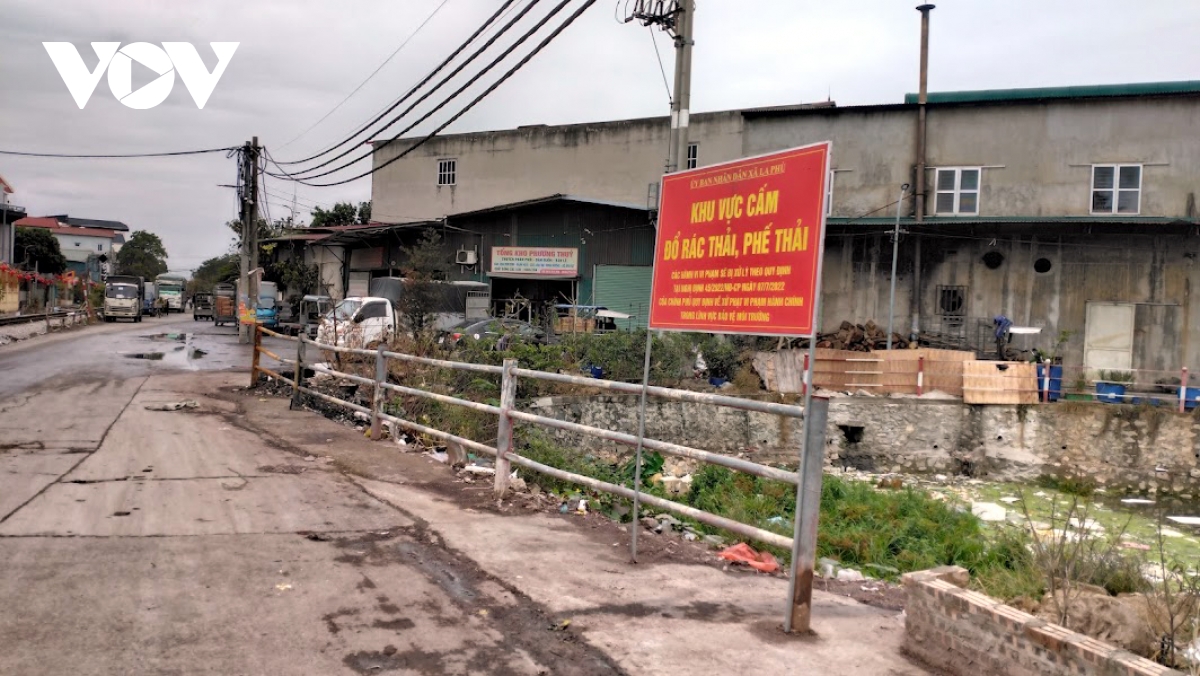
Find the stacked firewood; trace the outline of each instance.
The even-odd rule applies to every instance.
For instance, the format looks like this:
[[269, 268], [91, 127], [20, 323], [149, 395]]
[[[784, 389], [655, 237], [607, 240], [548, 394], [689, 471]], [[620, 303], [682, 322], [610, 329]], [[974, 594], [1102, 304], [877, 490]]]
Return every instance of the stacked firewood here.
[[[869, 321], [864, 324], [853, 324], [847, 321], [843, 321], [838, 330], [832, 333], [821, 334], [816, 347], [863, 352], [874, 350], [882, 350], [887, 348], [887, 334], [885, 329], [878, 326], [873, 321]], [[892, 333], [892, 349], [905, 349], [909, 347], [908, 340], [897, 333]]]

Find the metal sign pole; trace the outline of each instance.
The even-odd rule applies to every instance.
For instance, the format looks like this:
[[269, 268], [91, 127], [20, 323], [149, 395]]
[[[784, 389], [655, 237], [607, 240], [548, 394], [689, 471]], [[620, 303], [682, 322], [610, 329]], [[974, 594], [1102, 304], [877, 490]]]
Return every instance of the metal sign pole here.
[[[805, 375], [802, 445], [797, 470], [797, 486], [789, 580], [788, 606], [783, 627], [786, 633], [810, 631], [812, 586], [816, 547], [816, 540], [824, 456], [824, 433], [827, 420], [828, 400], [820, 397], [815, 407], [813, 397], [815, 383], [812, 377], [816, 364], [816, 346], [820, 333], [822, 302], [822, 280], [826, 210], [823, 200], [826, 193], [822, 189], [821, 220], [821, 236], [817, 243], [816, 271], [811, 334], [809, 340], [808, 366]], [[826, 157], [826, 176], [830, 156], [831, 152]]]

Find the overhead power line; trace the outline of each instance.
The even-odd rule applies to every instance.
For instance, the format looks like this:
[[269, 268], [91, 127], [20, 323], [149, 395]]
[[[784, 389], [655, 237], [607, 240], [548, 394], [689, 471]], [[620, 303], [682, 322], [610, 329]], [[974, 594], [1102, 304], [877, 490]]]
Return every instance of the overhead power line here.
[[0, 150], [0, 155], [12, 156], [46, 158], [81, 159], [121, 159], [183, 156], [227, 152], [238, 150], [238, 146], [209, 149], [148, 153], [118, 154], [81, 154], [43, 153], [7, 150]]
[[[371, 156], [372, 151], [336, 168], [313, 176], [301, 177], [289, 173], [280, 166], [281, 174], [270, 174], [278, 178], [289, 178], [302, 184], [317, 187], [326, 187], [344, 184], [368, 176], [401, 159], [428, 141], [465, 114], [523, 67], [555, 39], [580, 16], [595, 3], [595, 0], [587, 0], [580, 7], [501, 77], [458, 112], [432, 132], [404, 151], [381, 165], [348, 179], [323, 183], [312, 183], [311, 179], [322, 177], [348, 167], [361, 160]], [[394, 141], [434, 114], [457, 97], [534, 33], [571, 0], [564, 0], [548, 16], [478, 74], [418, 120], [388, 140], [385, 144]], [[275, 164], [268, 151], [268, 160]]]
[[[305, 163], [321, 157], [354, 140], [394, 110], [433, 78], [446, 66], [467, 48], [513, 4], [516, 0], [506, 0], [504, 4], [457, 48], [422, 79], [388, 107], [371, 120], [361, 125], [352, 133], [341, 141], [309, 157], [300, 160], [280, 162], [281, 164], [290, 165]], [[489, 40], [485, 47], [490, 45], [540, 0], [533, 0], [517, 18], [507, 24]], [[475, 52], [456, 72], [475, 58], [479, 52]]]
[[285, 143], [281, 147], [285, 147], [298, 140], [323, 122], [357, 93], [395, 57], [447, 4], [450, 0], [443, 0], [425, 20], [362, 82], [324, 115], [310, 126], [295, 137]]
[[[380, 134], [393, 126], [456, 77], [524, 17], [541, 0], [532, 0], [521, 11], [453, 70], [383, 126], [372, 133]], [[398, 107], [429, 81], [463, 49], [460, 48], [420, 82], [362, 129], [358, 130], [338, 144], [334, 149], [351, 141], [369, 126], [373, 125]], [[533, 28], [522, 36], [499, 57], [474, 76], [467, 86], [476, 81], [544, 25], [551, 18], [561, 11], [570, 0], [563, 0]], [[310, 174], [354, 152], [354, 145], [340, 153], [312, 167], [291, 171], [295, 175]], [[446, 99], [441, 105], [448, 103], [458, 92]], [[331, 172], [309, 176], [309, 178], [317, 178]], [[290, 165], [304, 162], [304, 161], [282, 163]], [[467, 46], [474, 36], [462, 46]], [[312, 160], [326, 153], [321, 153]]]

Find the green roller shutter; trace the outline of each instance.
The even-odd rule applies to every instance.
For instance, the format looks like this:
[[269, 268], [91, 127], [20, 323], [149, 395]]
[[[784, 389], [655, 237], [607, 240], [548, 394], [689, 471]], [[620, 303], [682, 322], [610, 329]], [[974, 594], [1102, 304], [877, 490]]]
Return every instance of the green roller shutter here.
[[633, 320], [617, 320], [617, 328], [644, 328], [647, 324], [652, 278], [652, 266], [597, 265], [594, 282], [595, 304], [617, 312], [633, 315]]

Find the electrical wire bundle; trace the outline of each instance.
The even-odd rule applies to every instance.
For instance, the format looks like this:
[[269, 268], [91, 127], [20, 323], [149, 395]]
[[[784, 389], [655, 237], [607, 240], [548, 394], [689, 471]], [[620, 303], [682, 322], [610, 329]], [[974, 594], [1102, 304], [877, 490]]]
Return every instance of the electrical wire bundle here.
[[[507, 0], [456, 49], [415, 85], [393, 102], [390, 106], [341, 140], [310, 156], [298, 160], [278, 161], [264, 148], [266, 161], [275, 168], [266, 172], [271, 177], [316, 187], [327, 187], [345, 184], [372, 175], [416, 150], [464, 115], [522, 68], [581, 16], [597, 0], [561, 0], [498, 53], [489, 53], [527, 16], [532, 14], [542, 0], [527, 0], [514, 16], [498, 28], [468, 55], [451, 68], [452, 64], [516, 7], [518, 0]], [[485, 87], [482, 91], [428, 133], [418, 138], [394, 156], [370, 169], [343, 179], [326, 178], [372, 156], [374, 148], [348, 158], [364, 140], [371, 140], [377, 147], [396, 141], [453, 104], [469, 89], [476, 85]], [[456, 77], [462, 82], [455, 89], [431, 104], [431, 108], [414, 118], [419, 107], [452, 85]], [[486, 77], [510, 57], [518, 60], [503, 73], [488, 83]], [[379, 135], [404, 122], [408, 124], [388, 138], [380, 140]], [[555, 19], [574, 3], [575, 10], [556, 23]], [[536, 39], [540, 34], [542, 39], [530, 48], [521, 49], [526, 43]], [[471, 74], [473, 63], [486, 61]], [[406, 107], [388, 119], [384, 119], [407, 103]]]

